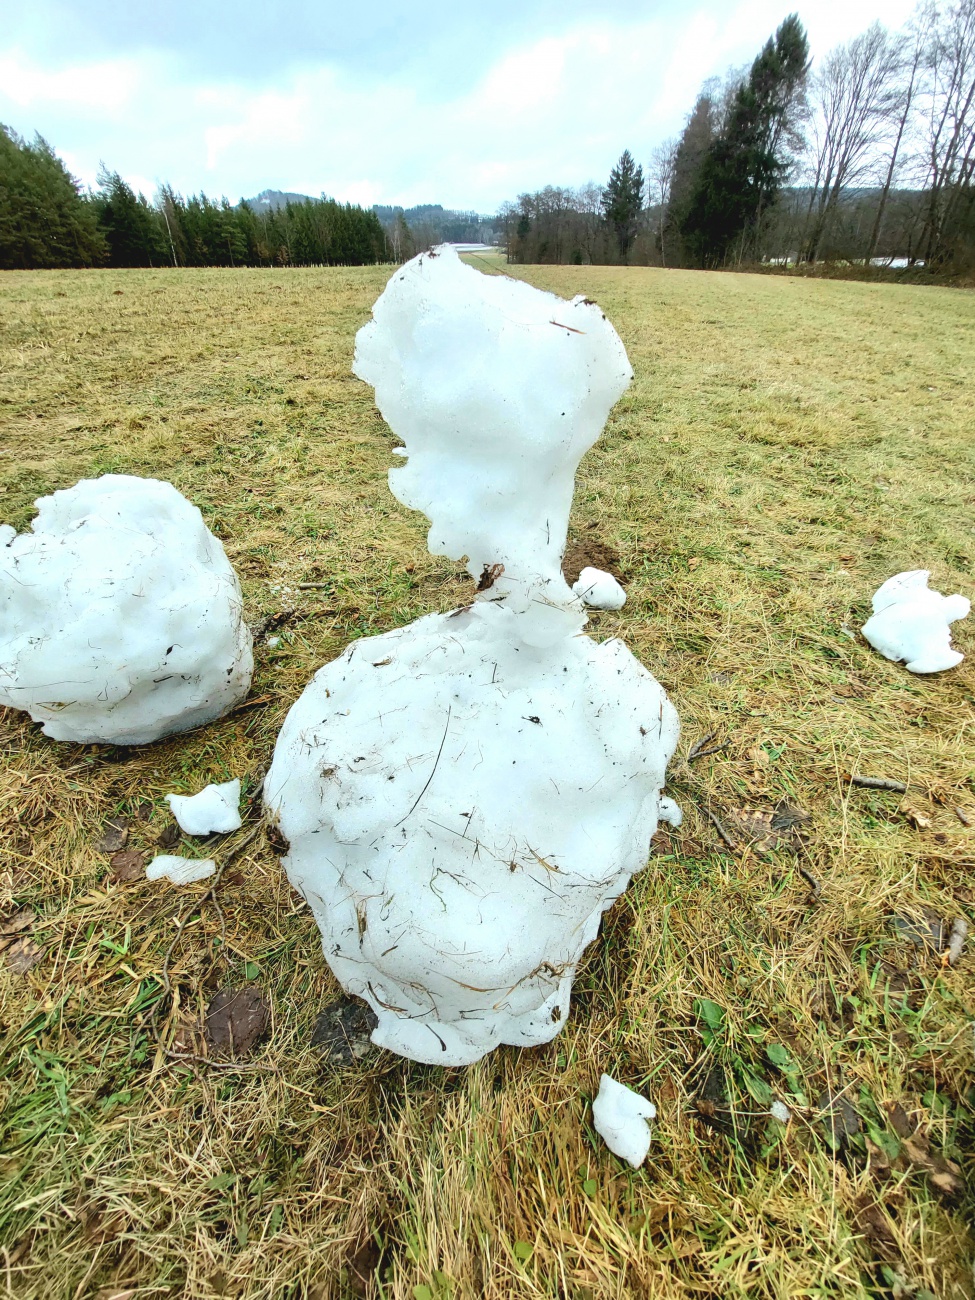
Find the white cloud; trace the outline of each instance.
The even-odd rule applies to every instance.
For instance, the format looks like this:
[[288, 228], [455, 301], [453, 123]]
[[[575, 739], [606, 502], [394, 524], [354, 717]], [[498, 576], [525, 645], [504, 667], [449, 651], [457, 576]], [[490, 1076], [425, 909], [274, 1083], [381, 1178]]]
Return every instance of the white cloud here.
[[128, 58], [102, 61], [85, 65], [69, 66], [56, 71], [47, 71], [39, 67], [20, 51], [14, 50], [0, 56], [0, 95], [21, 108], [62, 105], [75, 112], [93, 116], [115, 116], [133, 101], [143, 73], [138, 61]]
[[[624, 146], [643, 159], [658, 141], [678, 131], [703, 78], [749, 61], [783, 16], [781, 0], [741, 0], [735, 6], [692, 0], [680, 11], [657, 7], [649, 19], [628, 23], [595, 18], [508, 50], [476, 83], [445, 101], [434, 94], [436, 68], [422, 85], [395, 78], [366, 80], [335, 66], [317, 66], [284, 73], [275, 88], [255, 93], [242, 83], [185, 83], [173, 63], [152, 53], [47, 71], [14, 50], [0, 55], [0, 118], [27, 132], [39, 128], [84, 180], [93, 179], [100, 158], [144, 191], [166, 179], [185, 192], [201, 189], [235, 198], [272, 186], [366, 203], [435, 201], [488, 211], [520, 190], [604, 178]], [[914, 0], [821, 0], [808, 18], [814, 53], [856, 34], [882, 11], [891, 24], [903, 20]]]

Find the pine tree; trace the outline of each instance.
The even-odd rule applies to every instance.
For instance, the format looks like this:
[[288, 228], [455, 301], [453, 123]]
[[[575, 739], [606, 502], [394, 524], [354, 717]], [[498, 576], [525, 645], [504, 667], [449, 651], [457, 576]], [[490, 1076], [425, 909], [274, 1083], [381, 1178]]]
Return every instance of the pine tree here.
[[77, 183], [48, 144], [39, 134], [31, 145], [0, 124], [0, 269], [21, 269], [90, 266], [102, 263], [106, 250], [105, 242], [98, 228], [94, 210], [82, 197]]
[[632, 156], [628, 150], [624, 150], [616, 166], [612, 169], [608, 183], [602, 194], [601, 203], [605, 218], [614, 230], [621, 259], [626, 262], [630, 247], [636, 234], [638, 219], [643, 207], [643, 191], [644, 181], [642, 167], [636, 165]]
[[168, 260], [164, 225], [160, 211], [150, 206], [144, 197], [136, 194], [117, 172], [109, 172], [103, 166], [98, 175], [99, 191], [91, 200], [100, 229], [107, 243], [109, 264], [116, 267], [143, 267], [163, 265]]
[[733, 248], [743, 251], [746, 241], [760, 229], [762, 218], [773, 205], [790, 164], [789, 149], [795, 143], [797, 109], [802, 105], [804, 87], [809, 65], [807, 37], [797, 15], [789, 15], [756, 58], [747, 77], [735, 93], [724, 128], [708, 147], [679, 230], [686, 249], [700, 266], [723, 265]]

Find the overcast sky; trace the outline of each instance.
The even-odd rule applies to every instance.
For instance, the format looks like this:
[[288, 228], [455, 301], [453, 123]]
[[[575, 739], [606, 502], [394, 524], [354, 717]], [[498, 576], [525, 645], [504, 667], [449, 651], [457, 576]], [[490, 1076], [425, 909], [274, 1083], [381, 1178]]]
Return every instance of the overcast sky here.
[[[0, 121], [26, 136], [40, 130], [81, 180], [93, 184], [100, 160], [151, 196], [163, 180], [183, 191], [240, 198], [271, 187], [367, 204], [432, 202], [489, 213], [522, 190], [604, 179], [624, 147], [644, 162], [655, 144], [678, 132], [703, 78], [749, 61], [789, 11], [788, 0], [500, 0], [467, 8], [453, 0], [406, 4], [399, 0], [221, 4], [199, 0], [7, 0], [0, 30]], [[915, 0], [805, 0], [798, 10], [816, 55], [855, 35], [877, 18], [896, 28], [907, 18]]]

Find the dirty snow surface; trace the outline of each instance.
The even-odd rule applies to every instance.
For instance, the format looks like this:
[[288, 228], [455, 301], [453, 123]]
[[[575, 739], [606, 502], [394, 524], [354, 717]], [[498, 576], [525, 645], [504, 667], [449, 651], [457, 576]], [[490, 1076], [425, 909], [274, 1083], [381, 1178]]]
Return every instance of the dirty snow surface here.
[[54, 739], [88, 743], [140, 744], [211, 721], [240, 701], [250, 688], [253, 640], [244, 622], [239, 584], [219, 541], [209, 532], [199, 511], [169, 483], [125, 475], [106, 475], [41, 498], [30, 530], [18, 535], [6, 527], [0, 535], [0, 703], [26, 711]]
[[965, 655], [951, 647], [950, 624], [967, 616], [970, 611], [970, 600], [959, 594], [946, 597], [928, 587], [929, 571], [920, 570], [901, 573], [888, 580], [878, 589], [873, 598], [873, 615], [863, 627], [863, 635], [870, 644], [888, 659], [904, 662], [909, 671], [920, 674], [944, 671], [961, 663]]
[[443, 249], [397, 270], [358, 339], [356, 371], [370, 382], [409, 459], [390, 474], [394, 493], [430, 518], [430, 550], [466, 559], [485, 589], [471, 606], [356, 642], [318, 672], [286, 719], [265, 784], [266, 805], [290, 845], [284, 866], [316, 916], [328, 962], [347, 991], [366, 999], [378, 1019], [373, 1042], [416, 1060], [453, 1067], [473, 1062], [500, 1043], [528, 1046], [551, 1040], [566, 1021], [574, 969], [606, 910], [646, 862], [679, 723], [661, 687], [619, 640], [600, 644], [578, 634], [586, 613], [560, 573], [575, 468], [631, 377], [623, 346], [597, 307], [579, 300], [570, 304], [518, 282], [483, 276]]

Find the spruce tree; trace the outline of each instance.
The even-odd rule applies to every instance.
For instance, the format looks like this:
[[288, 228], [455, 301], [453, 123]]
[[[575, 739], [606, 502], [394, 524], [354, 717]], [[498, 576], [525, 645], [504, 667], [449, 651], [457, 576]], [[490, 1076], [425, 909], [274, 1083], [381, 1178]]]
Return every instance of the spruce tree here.
[[609, 181], [602, 194], [601, 203], [605, 218], [614, 231], [621, 260], [626, 262], [630, 247], [636, 234], [638, 219], [643, 207], [643, 189], [644, 181], [642, 167], [636, 165], [632, 156], [628, 150], [624, 150], [616, 166], [612, 169]]
[[168, 259], [164, 225], [160, 211], [150, 206], [142, 195], [137, 195], [117, 172], [109, 172], [103, 166], [98, 175], [99, 191], [91, 200], [99, 226], [107, 243], [109, 264], [116, 267], [145, 267], [163, 265]]
[[698, 266], [721, 266], [736, 247], [740, 254], [761, 226], [762, 218], [773, 205], [790, 164], [789, 150], [795, 139], [796, 111], [802, 104], [804, 86], [809, 67], [808, 40], [797, 15], [789, 15], [756, 58], [747, 77], [735, 93], [724, 127], [708, 148], [679, 228], [684, 245]]
[[0, 269], [21, 269], [93, 266], [103, 262], [106, 250], [105, 242], [98, 228], [94, 210], [82, 197], [77, 183], [48, 144], [39, 134], [31, 145], [0, 123]]

